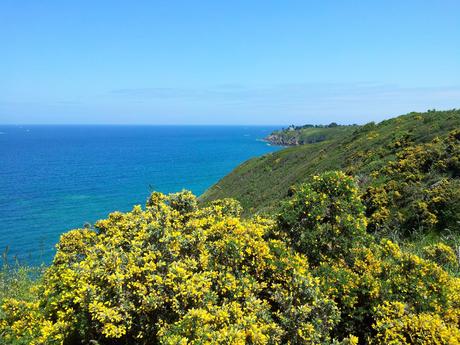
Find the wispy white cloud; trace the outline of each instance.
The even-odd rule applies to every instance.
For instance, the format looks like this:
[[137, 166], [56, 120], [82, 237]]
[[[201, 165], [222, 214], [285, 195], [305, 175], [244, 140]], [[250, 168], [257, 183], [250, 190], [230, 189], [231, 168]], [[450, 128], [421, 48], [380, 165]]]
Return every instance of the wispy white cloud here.
[[161, 87], [141, 88], [129, 88], [112, 90], [110, 94], [120, 97], [135, 99], [199, 99], [206, 98], [210, 100], [222, 99], [229, 100], [240, 100], [247, 101], [264, 99], [272, 102], [281, 101], [288, 101], [303, 102], [315, 100], [355, 101], [369, 97], [383, 99], [406, 96], [423, 98], [427, 97], [444, 98], [456, 98], [460, 100], [460, 86], [426, 87], [405, 87], [389, 84], [367, 83], [298, 83], [296, 84], [281, 84], [264, 87], [252, 86], [245, 86], [237, 84], [225, 84], [204, 88], [165, 88]]
[[15, 122], [27, 117], [37, 122], [44, 122], [45, 117], [50, 122], [60, 123], [64, 115], [67, 122], [97, 122], [102, 123], [127, 122], [120, 120], [129, 115], [129, 123], [184, 123], [283, 124], [321, 123], [334, 121], [341, 123], [362, 123], [380, 120], [413, 111], [424, 111], [428, 109], [448, 109], [460, 107], [460, 85], [432, 87], [409, 87], [392, 84], [363, 82], [361, 83], [295, 83], [264, 86], [226, 83], [200, 88], [176, 87], [153, 87], [116, 89], [95, 94], [75, 101], [62, 99], [33, 102], [0, 101], [0, 122], [13, 122], [12, 114], [17, 114]]

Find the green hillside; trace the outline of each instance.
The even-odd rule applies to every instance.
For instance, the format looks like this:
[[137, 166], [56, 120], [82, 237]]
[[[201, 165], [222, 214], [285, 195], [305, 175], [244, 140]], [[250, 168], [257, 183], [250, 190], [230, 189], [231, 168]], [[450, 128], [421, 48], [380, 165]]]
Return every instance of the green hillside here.
[[[369, 213], [377, 202], [385, 204], [389, 219], [392, 216], [403, 218], [401, 222], [407, 221], [406, 216], [394, 212], [411, 212], [415, 211], [407, 204], [424, 202], [426, 189], [434, 193], [431, 186], [447, 183], [449, 191], [458, 180], [459, 173], [458, 158], [458, 140], [449, 136], [449, 132], [460, 128], [460, 110], [455, 109], [447, 111], [429, 111], [425, 113], [411, 113], [376, 124], [372, 122], [362, 126], [349, 127], [326, 140], [318, 143], [295, 146], [245, 162], [203, 194], [200, 199], [205, 202], [226, 197], [237, 198], [248, 213], [273, 211], [279, 205], [279, 200], [287, 197], [292, 186], [307, 180], [312, 175], [331, 170], [341, 170], [358, 178], [360, 188]], [[400, 172], [403, 176], [397, 176], [396, 172], [402, 168], [390, 166], [404, 163], [407, 159], [426, 160], [427, 167], [416, 167], [404, 166], [403, 169], [417, 171], [419, 176], [409, 177]], [[448, 167], [443, 168], [435, 165], [443, 160], [453, 160]], [[398, 187], [385, 187], [388, 183], [396, 178]], [[412, 230], [422, 224], [407, 225]], [[425, 157], [418, 157], [415, 151], [424, 153]], [[446, 150], [449, 145], [454, 147], [449, 154]], [[437, 137], [441, 139], [431, 143]]]

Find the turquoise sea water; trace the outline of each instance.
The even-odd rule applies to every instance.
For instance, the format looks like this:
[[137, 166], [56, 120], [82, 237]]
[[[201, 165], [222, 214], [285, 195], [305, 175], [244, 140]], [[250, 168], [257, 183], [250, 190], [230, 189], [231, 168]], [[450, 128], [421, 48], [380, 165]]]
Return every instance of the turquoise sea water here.
[[0, 250], [10, 246], [9, 257], [17, 256], [19, 260], [34, 264], [42, 262], [49, 263], [54, 253], [54, 246], [63, 232], [81, 226], [86, 222], [92, 223], [116, 210], [128, 211], [136, 204], [144, 205], [149, 193], [154, 190], [167, 193], [188, 189], [199, 195], [238, 165], [249, 158], [280, 149], [259, 141], [276, 127], [240, 126], [0, 126]]

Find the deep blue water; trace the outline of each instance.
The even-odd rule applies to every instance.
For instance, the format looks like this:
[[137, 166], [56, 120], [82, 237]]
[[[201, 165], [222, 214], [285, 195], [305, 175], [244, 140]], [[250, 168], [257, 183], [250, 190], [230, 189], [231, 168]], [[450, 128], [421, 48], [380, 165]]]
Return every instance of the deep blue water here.
[[188, 189], [199, 195], [243, 161], [278, 149], [258, 140], [270, 133], [275, 127], [211, 126], [0, 126], [0, 250], [10, 246], [9, 257], [16, 256], [22, 261], [35, 264], [42, 262], [49, 263], [54, 253], [54, 246], [63, 232], [82, 226], [86, 222], [92, 223], [116, 210], [129, 211], [135, 203], [143, 205], [152, 190], [168, 193]]

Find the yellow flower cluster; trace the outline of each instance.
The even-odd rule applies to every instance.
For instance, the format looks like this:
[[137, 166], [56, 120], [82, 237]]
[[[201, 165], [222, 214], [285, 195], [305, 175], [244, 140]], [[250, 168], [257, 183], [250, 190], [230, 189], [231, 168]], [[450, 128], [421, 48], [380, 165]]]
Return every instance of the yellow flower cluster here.
[[377, 336], [370, 342], [373, 344], [406, 345], [415, 344], [427, 345], [432, 344], [446, 344], [453, 345], [460, 344], [460, 330], [454, 325], [445, 323], [440, 315], [432, 313], [426, 313], [414, 314], [407, 310], [405, 304], [398, 302], [386, 302], [376, 308], [377, 321], [373, 327], [377, 332]]
[[168, 195], [153, 192], [143, 210], [139, 205], [127, 213], [116, 212], [96, 223], [95, 228], [74, 230], [62, 235], [53, 262], [35, 288], [36, 300], [4, 299], [0, 316], [0, 339], [2, 344], [100, 344], [292, 344], [458, 344], [460, 340], [460, 279], [451, 275], [433, 260], [452, 260], [453, 251], [440, 244], [427, 247], [423, 258], [403, 250], [387, 238], [379, 241], [366, 233], [366, 217], [354, 180], [340, 172], [330, 172], [313, 178], [311, 182], [298, 187], [275, 220], [254, 217], [250, 219], [240, 218], [241, 207], [235, 200], [223, 199], [201, 207], [189, 191]]
[[[341, 312], [341, 327], [337, 337], [352, 333], [362, 339], [381, 339], [383, 328], [379, 326], [381, 319], [378, 309], [381, 305], [396, 302], [400, 303], [411, 314], [406, 318], [430, 316], [442, 320], [443, 327], [457, 330], [460, 319], [460, 279], [451, 276], [435, 263], [423, 259], [413, 254], [402, 251], [396, 244], [388, 240], [383, 240], [379, 243], [374, 243], [369, 248], [358, 247], [353, 249], [351, 263], [339, 262], [324, 262], [317, 268], [315, 274], [322, 277], [323, 291], [335, 300]], [[452, 344], [449, 342], [439, 342], [435, 344]]]
[[412, 143], [397, 151], [395, 159], [388, 162], [371, 173], [373, 179], [368, 184], [367, 189], [364, 194], [364, 199], [370, 224], [369, 229], [373, 231], [396, 231], [401, 234], [422, 230], [427, 231], [443, 231], [447, 228], [452, 230], [458, 226], [458, 219], [460, 212], [460, 182], [458, 178], [460, 170], [460, 130], [454, 130], [444, 137], [434, 139], [430, 142], [416, 145]]
[[309, 260], [313, 265], [325, 260], [347, 259], [351, 248], [359, 244], [364, 245], [367, 241], [366, 230], [367, 220], [364, 214], [364, 209], [360, 199], [358, 190], [352, 178], [339, 171], [332, 171], [319, 176], [313, 176], [310, 182], [298, 186], [289, 200], [284, 203], [282, 210], [277, 219], [278, 228], [287, 234], [291, 241], [291, 245], [299, 251], [308, 254]]
[[62, 344], [74, 341], [103, 344], [230, 344], [317, 343], [330, 341], [329, 333], [337, 321], [338, 313], [335, 304], [320, 292], [319, 281], [309, 273], [307, 261], [303, 255], [295, 253], [280, 240], [267, 238], [267, 233], [274, 223], [264, 219], [243, 220], [239, 218], [240, 206], [233, 200], [222, 200], [203, 208], [198, 208], [196, 199], [189, 191], [167, 196], [157, 193], [152, 194], [144, 211], [139, 206], [127, 213], [112, 213], [109, 218], [98, 222], [95, 231], [86, 229], [74, 230], [62, 235], [54, 261], [45, 274], [39, 303], [29, 304], [12, 300], [5, 302], [1, 329], [4, 338], [8, 329], [8, 339], [32, 337], [31, 344]]
[[[313, 178], [311, 183], [298, 187], [291, 199], [285, 204], [282, 212], [278, 217], [279, 229], [288, 235], [297, 249], [306, 254], [311, 266], [310, 271], [321, 280], [321, 289], [336, 302], [341, 314], [339, 323], [332, 333], [334, 339], [344, 339], [350, 334], [367, 343], [379, 343], [386, 344], [387, 335], [379, 322], [383, 322], [378, 310], [380, 306], [395, 302], [401, 303], [408, 312], [407, 320], [413, 317], [425, 322], [428, 315], [438, 327], [447, 330], [450, 335], [439, 339], [438, 344], [451, 344], [453, 339], [458, 339], [458, 327], [460, 320], [460, 279], [450, 275], [436, 263], [404, 251], [397, 244], [385, 238], [379, 242], [365, 233], [364, 211], [360, 203], [352, 178], [337, 172], [331, 172]], [[438, 261], [456, 259], [453, 251], [445, 245], [439, 244], [426, 247], [426, 255]], [[396, 327], [392, 332], [399, 333], [401, 337], [418, 337], [415, 324], [405, 329]], [[430, 327], [425, 323], [419, 327]], [[325, 200], [323, 194], [328, 195]]]
[[424, 257], [439, 264], [443, 266], [450, 266], [454, 267], [458, 266], [458, 259], [456, 254], [452, 248], [444, 243], [440, 242], [435, 244], [430, 245], [423, 248], [423, 253]]

